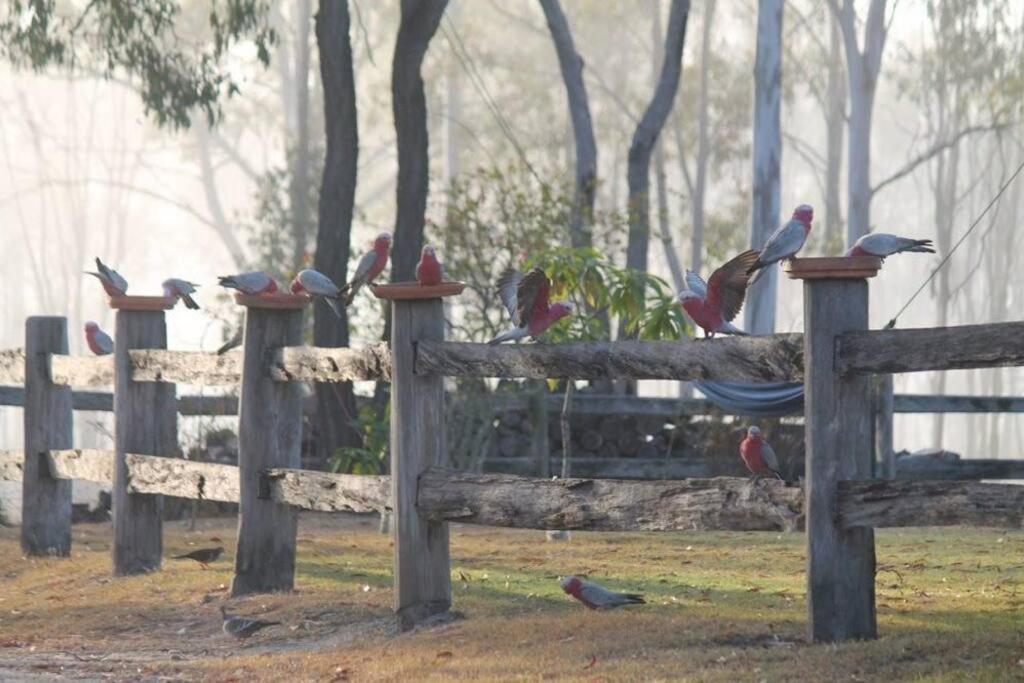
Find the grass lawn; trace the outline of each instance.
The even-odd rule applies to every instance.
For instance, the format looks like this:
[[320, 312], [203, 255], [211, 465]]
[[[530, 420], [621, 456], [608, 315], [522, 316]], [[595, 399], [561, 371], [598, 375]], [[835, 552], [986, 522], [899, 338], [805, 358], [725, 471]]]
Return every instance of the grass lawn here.
[[[297, 592], [229, 599], [236, 520], [206, 520], [190, 533], [178, 523], [165, 524], [164, 544], [167, 555], [221, 542], [229, 553], [207, 571], [189, 561], [166, 560], [163, 569], [147, 576], [110, 578], [110, 524], [76, 525], [71, 559], [24, 559], [19, 551], [17, 529], [0, 529], [0, 680], [53, 680], [59, 677], [117, 680], [333, 680], [516, 679], [772, 681], [1024, 680], [1024, 533], [968, 529], [892, 530], [877, 533], [879, 640], [871, 642], [811, 646], [803, 642], [805, 624], [803, 535], [751, 533], [574, 534], [570, 542], [546, 543], [542, 532], [452, 527], [453, 606], [466, 618], [398, 636], [391, 617], [391, 540], [377, 533], [375, 519], [307, 514], [300, 523]], [[650, 604], [606, 613], [589, 612], [560, 591], [557, 575], [578, 572], [611, 587], [645, 593]], [[239, 646], [220, 632], [219, 606], [284, 622]]]

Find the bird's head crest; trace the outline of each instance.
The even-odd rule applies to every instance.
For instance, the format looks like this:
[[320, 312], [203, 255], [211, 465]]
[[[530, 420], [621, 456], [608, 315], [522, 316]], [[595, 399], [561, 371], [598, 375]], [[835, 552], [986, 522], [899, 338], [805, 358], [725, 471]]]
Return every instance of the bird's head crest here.
[[753, 438], [761, 438], [762, 433], [759, 427], [755, 426], [750, 426], [747, 431], [749, 436]]

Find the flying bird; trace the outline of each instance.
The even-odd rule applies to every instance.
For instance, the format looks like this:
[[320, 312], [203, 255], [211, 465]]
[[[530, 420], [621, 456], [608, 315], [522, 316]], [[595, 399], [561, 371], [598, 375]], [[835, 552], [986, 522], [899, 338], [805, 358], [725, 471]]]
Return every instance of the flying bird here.
[[507, 269], [498, 280], [497, 286], [500, 297], [511, 318], [514, 327], [498, 335], [488, 343], [497, 344], [511, 340], [517, 341], [528, 336], [536, 338], [561, 318], [573, 313], [574, 305], [566, 300], [549, 303], [549, 297], [551, 282], [542, 269], [535, 267], [525, 275], [514, 269]]
[[341, 291], [345, 296], [345, 307], [350, 305], [361, 287], [374, 281], [381, 273], [385, 267], [389, 257], [392, 238], [390, 233], [384, 232], [378, 235], [371, 250], [362, 256], [351, 280], [342, 287]]
[[224, 633], [237, 639], [242, 640], [246, 639], [261, 629], [274, 625], [278, 625], [282, 622], [264, 620], [239, 616], [233, 616], [228, 614], [225, 608], [222, 605], [220, 609], [223, 620], [223, 624], [222, 628]]
[[108, 355], [114, 352], [114, 344], [112, 338], [98, 326], [97, 322], [87, 321], [84, 327], [85, 336], [88, 347], [96, 356]]
[[339, 318], [343, 317], [339, 301], [340, 291], [336, 284], [327, 276], [313, 269], [304, 269], [297, 274], [291, 285], [291, 293], [298, 295], [304, 293], [323, 300]]
[[190, 559], [199, 563], [203, 569], [207, 569], [209, 564], [219, 559], [223, 552], [224, 548], [219, 546], [212, 548], [204, 548], [195, 550], [185, 554], [173, 556], [171, 559]]
[[560, 585], [565, 593], [575, 598], [589, 608], [594, 610], [609, 609], [626, 605], [637, 604], [646, 604], [642, 594], [616, 592], [592, 582], [571, 575], [560, 578]]
[[779, 466], [777, 457], [771, 446], [764, 440], [761, 430], [755, 426], [749, 426], [747, 436], [740, 444], [740, 455], [743, 461], [755, 478], [772, 475], [781, 480], [784, 479], [779, 472]]
[[437, 259], [434, 248], [430, 245], [426, 245], [422, 248], [421, 257], [415, 271], [416, 279], [421, 285], [428, 286], [434, 286], [438, 285], [442, 282], [444, 273], [442, 264]]
[[239, 274], [226, 276], [218, 276], [220, 286], [231, 289], [235, 289], [247, 295], [257, 295], [272, 294], [278, 292], [278, 286], [276, 280], [262, 271], [251, 271]]
[[795, 210], [792, 218], [773, 233], [766, 242], [757, 261], [749, 267], [748, 273], [753, 273], [774, 263], [791, 258], [802, 248], [810, 232], [813, 218], [813, 208], [806, 204], [801, 204]]
[[120, 275], [117, 271], [107, 266], [97, 257], [95, 261], [98, 272], [86, 271], [86, 273], [97, 277], [106, 292], [110, 296], [122, 296], [126, 294], [128, 288], [128, 284], [124, 277]]
[[847, 251], [844, 255], [848, 257], [869, 255], [883, 258], [897, 253], [910, 252], [935, 253], [931, 239], [913, 239], [885, 233], [873, 233], [860, 237]]
[[748, 250], [735, 257], [714, 271], [706, 284], [697, 273], [687, 270], [685, 280], [688, 288], [679, 293], [678, 298], [681, 306], [690, 318], [705, 331], [705, 337], [713, 337], [715, 333], [744, 335], [745, 333], [731, 323], [742, 307], [750, 278], [749, 267], [758, 260], [758, 251]]
[[191, 296], [199, 285], [182, 279], [174, 278], [169, 278], [162, 283], [163, 292], [165, 297], [172, 297], [179, 298], [184, 302], [186, 307], [193, 310], [199, 310], [199, 305]]

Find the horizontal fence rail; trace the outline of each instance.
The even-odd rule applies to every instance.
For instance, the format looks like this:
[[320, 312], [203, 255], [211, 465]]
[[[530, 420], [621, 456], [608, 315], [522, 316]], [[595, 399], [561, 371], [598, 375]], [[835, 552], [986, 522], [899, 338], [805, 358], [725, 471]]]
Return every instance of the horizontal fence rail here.
[[438, 341], [419, 341], [416, 346], [415, 370], [417, 374], [431, 373], [452, 376], [595, 379], [659, 379], [694, 380], [799, 381], [803, 375], [803, 354], [802, 335], [786, 334], [761, 337], [738, 337], [718, 339], [664, 342], [619, 341], [615, 342], [583, 342], [564, 344], [489, 345]]
[[[182, 416], [235, 416], [238, 411], [238, 399], [235, 395], [211, 396], [194, 396], [179, 396], [176, 401], [177, 411]], [[79, 390], [72, 392], [72, 404], [74, 410], [82, 411], [113, 412], [113, 394], [109, 392]], [[23, 407], [25, 403], [25, 392], [22, 386], [0, 386], [0, 406]]]
[[836, 370], [841, 373], [892, 373], [1015, 366], [1024, 365], [1024, 322], [1003, 323], [937, 328], [903, 329], [849, 332], [838, 336], [836, 356]]
[[334, 382], [380, 380], [391, 380], [391, 353], [387, 345], [382, 343], [375, 346], [356, 348], [285, 347], [276, 351], [270, 366], [270, 376], [277, 381], [289, 381], [302, 380], [320, 382]]
[[50, 377], [53, 384], [69, 386], [112, 386], [114, 382], [114, 360], [112, 355], [87, 357], [86, 356], [50, 355]]
[[25, 380], [25, 358], [24, 349], [19, 348], [0, 350], [0, 383], [13, 384], [23, 384]]
[[242, 357], [238, 350], [219, 355], [213, 353], [156, 349], [129, 350], [132, 370], [131, 375], [132, 381], [156, 381], [211, 385], [230, 385], [237, 384], [241, 378]]

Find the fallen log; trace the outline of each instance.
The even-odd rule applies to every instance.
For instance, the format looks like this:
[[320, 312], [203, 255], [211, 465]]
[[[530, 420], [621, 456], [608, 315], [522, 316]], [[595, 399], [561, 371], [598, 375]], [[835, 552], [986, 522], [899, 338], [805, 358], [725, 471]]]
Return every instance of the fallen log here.
[[872, 527], [945, 526], [960, 525], [1019, 529], [1024, 528], [1024, 486], [1015, 485], [959, 481], [866, 481], [862, 482], [840, 482], [838, 489], [838, 517], [841, 525], [847, 528], [861, 526]]

